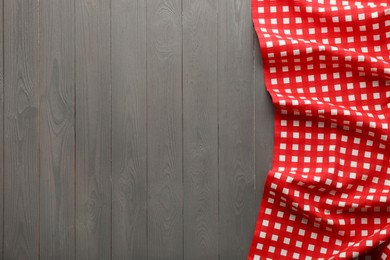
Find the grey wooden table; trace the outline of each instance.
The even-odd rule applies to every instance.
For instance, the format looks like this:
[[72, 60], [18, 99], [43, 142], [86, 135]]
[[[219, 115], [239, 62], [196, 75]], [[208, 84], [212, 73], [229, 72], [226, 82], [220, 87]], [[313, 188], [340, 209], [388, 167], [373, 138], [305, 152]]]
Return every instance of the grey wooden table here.
[[28, 260], [43, 259], [168, 259], [245, 259], [251, 242], [265, 178], [271, 166], [273, 145], [273, 109], [264, 85], [258, 42], [252, 26], [250, 0], [2, 0], [0, 44], [1, 85], [0, 124], [0, 188], [0, 240], [1, 256], [3, 260], [24, 259]]

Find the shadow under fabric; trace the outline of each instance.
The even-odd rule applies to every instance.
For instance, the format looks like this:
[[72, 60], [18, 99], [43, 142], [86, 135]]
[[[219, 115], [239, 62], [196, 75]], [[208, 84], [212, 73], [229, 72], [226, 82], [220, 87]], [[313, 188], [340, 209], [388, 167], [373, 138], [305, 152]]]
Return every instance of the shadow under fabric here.
[[390, 1], [294, 0], [252, 0], [253, 21], [260, 43], [267, 89], [271, 95], [275, 108], [275, 131], [273, 166], [267, 177], [262, 201], [248, 259], [348, 259], [355, 258], [390, 259], [390, 132]]

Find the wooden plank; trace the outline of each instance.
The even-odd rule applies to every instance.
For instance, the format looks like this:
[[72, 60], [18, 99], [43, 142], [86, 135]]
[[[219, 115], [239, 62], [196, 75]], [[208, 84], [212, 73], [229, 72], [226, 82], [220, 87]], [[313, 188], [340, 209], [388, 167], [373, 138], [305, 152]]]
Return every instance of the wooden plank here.
[[219, 246], [220, 259], [246, 259], [253, 234], [256, 211], [257, 206], [254, 199], [254, 107], [253, 96], [254, 88], [253, 49], [253, 30], [251, 18], [251, 1], [237, 0], [219, 0], [218, 25], [219, 40], [218, 51], [219, 125], [219, 199]]
[[3, 240], [4, 232], [3, 225], [4, 207], [3, 203], [4, 195], [4, 156], [3, 158], [4, 152], [4, 74], [3, 76], [4, 68], [4, 63], [3, 65], [4, 60], [3, 53], [4, 53], [3, 38], [4, 29], [3, 22], [3, 1], [0, 7], [0, 185], [1, 189], [0, 196], [0, 251], [0, 258], [3, 259], [3, 254], [4, 250], [3, 245]]
[[266, 89], [264, 79], [264, 73], [262, 60], [258, 38], [254, 32], [254, 71], [255, 75], [254, 86], [255, 121], [255, 185], [256, 207], [259, 209], [265, 182], [268, 173], [272, 166], [274, 133], [274, 107], [270, 96]]
[[75, 7], [75, 16], [76, 76], [76, 259], [84, 260], [91, 259], [111, 259], [111, 139], [110, 124], [111, 120], [110, 73], [110, 2], [106, 0], [76, 0]]
[[4, 81], [4, 163], [4, 246], [3, 259], [20, 259], [33, 260], [39, 258], [39, 104], [38, 81], [38, 63], [39, 43], [38, 38], [39, 14], [38, 1], [8, 0], [4, 2], [4, 72], [5, 76]]
[[183, 259], [183, 224], [182, 145], [182, 37], [181, 0], [156, 0], [147, 2], [147, 70], [148, 100], [148, 259]]
[[74, 185], [75, 172], [74, 168], [75, 152], [74, 97], [74, 2], [58, 0], [40, 0], [40, 7], [40, 79], [41, 98], [40, 105], [40, 166], [41, 170], [40, 185], [40, 259], [74, 259], [75, 248], [74, 238]]
[[113, 203], [112, 222], [112, 259], [147, 259], [147, 224], [146, 205], [147, 201], [146, 186], [147, 163], [146, 154], [146, 32], [146, 0], [130, 1], [112, 0], [112, 27], [112, 122]]
[[183, 101], [183, 142], [184, 189], [184, 259], [218, 259], [218, 143], [217, 106], [218, 102], [217, 63], [217, 2], [205, 0], [194, 1], [190, 0], [183, 0], [183, 7]]

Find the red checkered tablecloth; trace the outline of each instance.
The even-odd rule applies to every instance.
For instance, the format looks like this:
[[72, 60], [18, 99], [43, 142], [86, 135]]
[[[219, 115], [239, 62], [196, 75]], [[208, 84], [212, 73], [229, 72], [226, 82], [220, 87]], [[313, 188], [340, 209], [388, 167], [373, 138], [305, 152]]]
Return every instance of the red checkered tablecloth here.
[[273, 166], [267, 178], [252, 244], [248, 259], [350, 259], [356, 257], [371, 257], [375, 259], [390, 259], [390, 140], [389, 136], [390, 108], [390, 1], [292, 0], [252, 0], [254, 26], [259, 38], [264, 66], [266, 85], [275, 106], [275, 141]]

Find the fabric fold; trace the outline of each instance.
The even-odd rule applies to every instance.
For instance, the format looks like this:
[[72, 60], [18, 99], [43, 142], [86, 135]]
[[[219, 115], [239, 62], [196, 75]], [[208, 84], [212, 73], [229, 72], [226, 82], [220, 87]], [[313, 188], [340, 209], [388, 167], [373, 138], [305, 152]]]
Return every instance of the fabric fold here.
[[248, 259], [346, 259], [370, 257], [374, 259], [390, 259], [390, 111], [390, 2], [386, 1], [294, 0], [252, 0], [253, 23], [259, 39], [264, 67], [266, 87], [272, 97], [275, 108], [274, 158], [272, 168], [267, 177], [256, 226]]

